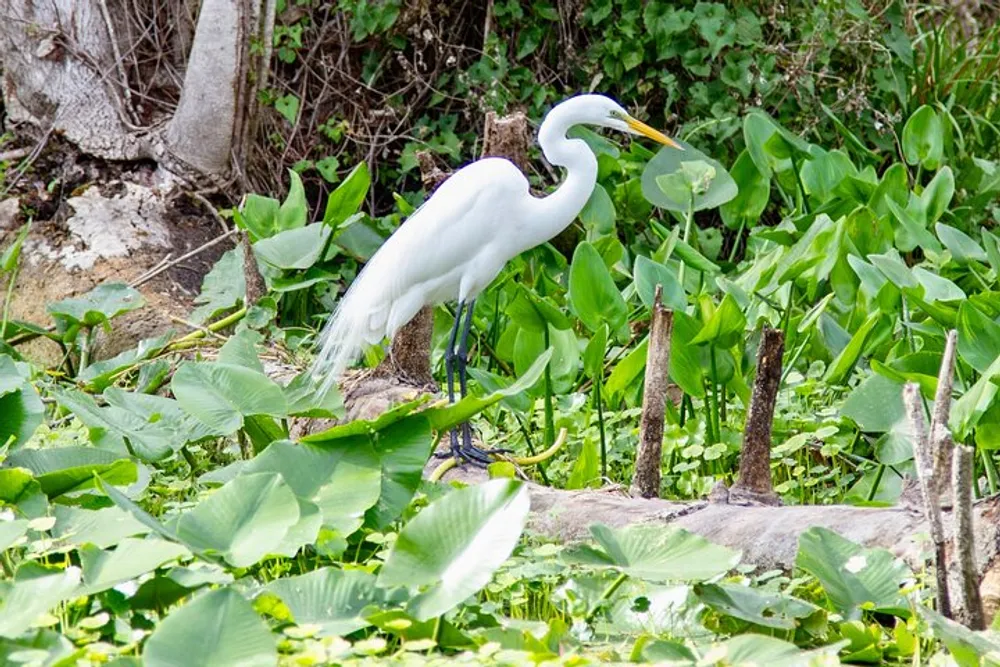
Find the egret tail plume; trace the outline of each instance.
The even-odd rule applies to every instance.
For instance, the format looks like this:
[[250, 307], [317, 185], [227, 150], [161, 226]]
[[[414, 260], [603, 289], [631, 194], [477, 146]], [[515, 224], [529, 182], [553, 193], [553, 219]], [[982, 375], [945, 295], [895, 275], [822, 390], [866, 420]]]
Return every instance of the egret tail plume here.
[[323, 394], [339, 380], [346, 370], [360, 355], [366, 345], [376, 344], [386, 335], [385, 328], [387, 316], [385, 300], [378, 276], [372, 271], [370, 262], [362, 271], [342, 298], [321, 332], [318, 342], [318, 352], [311, 369], [311, 375], [314, 381], [321, 381], [320, 390]]

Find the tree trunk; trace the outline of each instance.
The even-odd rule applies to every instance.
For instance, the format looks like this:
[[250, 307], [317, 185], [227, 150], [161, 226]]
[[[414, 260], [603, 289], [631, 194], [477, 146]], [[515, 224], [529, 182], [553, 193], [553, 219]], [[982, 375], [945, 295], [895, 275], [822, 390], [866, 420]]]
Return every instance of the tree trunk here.
[[[50, 193], [25, 182], [21, 204], [37, 209], [35, 199], [42, 198], [49, 215], [37, 216], [26, 244], [10, 315], [42, 325], [48, 324], [45, 303], [80, 294], [105, 281], [132, 282], [156, 267], [166, 268], [140, 287], [150, 308], [124, 316], [114, 328], [118, 340], [103, 346], [103, 354], [113, 354], [172, 326], [171, 318], [185, 318], [204, 275], [227, 246], [222, 244], [177, 264], [170, 263], [220, 236], [215, 216], [175, 193], [195, 183], [222, 184], [235, 172], [237, 182], [259, 83], [271, 53], [268, 49], [256, 62], [250, 55], [250, 42], [272, 35], [274, 0], [128, 0], [0, 0], [5, 25], [0, 34], [3, 103], [10, 119], [38, 142], [27, 161], [42, 159], [36, 166], [44, 181], [61, 186]], [[57, 361], [60, 353], [55, 347], [27, 352], [38, 361]], [[75, 151], [104, 160], [126, 162], [120, 167], [84, 159]], [[16, 178], [8, 187], [18, 193]]]

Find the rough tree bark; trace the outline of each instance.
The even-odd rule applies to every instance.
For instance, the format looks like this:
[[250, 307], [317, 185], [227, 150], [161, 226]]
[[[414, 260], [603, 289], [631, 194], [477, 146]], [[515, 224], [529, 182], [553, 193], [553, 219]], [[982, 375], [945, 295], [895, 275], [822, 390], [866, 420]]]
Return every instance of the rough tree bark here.
[[[96, 349], [98, 357], [112, 355], [170, 327], [172, 317], [185, 317], [206, 273], [227, 246], [218, 244], [201, 256], [189, 254], [219, 236], [220, 230], [199, 206], [189, 206], [176, 192], [200, 184], [219, 184], [230, 178], [240, 163], [255, 102], [254, 72], [265, 72], [269, 53], [257, 58], [251, 55], [250, 41], [270, 34], [275, 0], [174, 0], [163, 4], [147, 0], [0, 0], [5, 27], [0, 32], [3, 107], [20, 135], [38, 140], [30, 161], [55, 144], [66, 154], [61, 172], [40, 174], [45, 181], [62, 185], [71, 196], [49, 195], [56, 213], [47, 219], [37, 217], [25, 246], [10, 316], [40, 324], [47, 323], [46, 303], [80, 294], [105, 281], [133, 282], [151, 270], [167, 267], [140, 286], [149, 307], [126, 315], [116, 323], [114, 337]], [[54, 345], [39, 339], [27, 353], [39, 361], [56, 361], [60, 355]], [[80, 153], [126, 164], [116, 167], [74, 157], [66, 142]], [[149, 48], [159, 60], [151, 82], [148, 60], [135, 54]], [[160, 100], [133, 90], [137, 81], [150, 85], [146, 93], [164, 92]], [[157, 25], [143, 24], [139, 16], [156, 16]], [[170, 39], [150, 41], [168, 30]]]
[[784, 347], [784, 336], [783, 331], [764, 326], [758, 350], [756, 375], [748, 409], [740, 458], [740, 468], [738, 480], [729, 491], [728, 502], [732, 504], [753, 504], [776, 505], [781, 502], [773, 490], [770, 463], [771, 437], [774, 410], [782, 372], [782, 362]]
[[673, 314], [662, 305], [662, 287], [657, 284], [651, 318], [638, 446], [631, 489], [632, 494], [647, 498], [659, 498], [662, 460], [662, 446], [667, 393], [671, 335], [673, 326]]

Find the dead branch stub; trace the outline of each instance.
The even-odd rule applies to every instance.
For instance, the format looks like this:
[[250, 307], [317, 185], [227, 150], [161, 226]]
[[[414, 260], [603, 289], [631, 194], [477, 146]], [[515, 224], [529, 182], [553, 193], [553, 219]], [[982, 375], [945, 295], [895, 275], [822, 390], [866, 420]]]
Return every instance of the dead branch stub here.
[[758, 350], [756, 375], [748, 409], [740, 458], [740, 469], [738, 479], [730, 491], [728, 500], [729, 504], [746, 504], [779, 505], [781, 500], [773, 490], [770, 463], [771, 440], [773, 417], [781, 377], [784, 346], [784, 331], [764, 326]]
[[632, 494], [648, 498], [659, 497], [661, 479], [662, 445], [667, 394], [667, 378], [669, 366], [671, 336], [673, 325], [673, 313], [662, 305], [662, 286], [657, 285], [654, 300], [648, 346], [639, 441], [631, 490]]

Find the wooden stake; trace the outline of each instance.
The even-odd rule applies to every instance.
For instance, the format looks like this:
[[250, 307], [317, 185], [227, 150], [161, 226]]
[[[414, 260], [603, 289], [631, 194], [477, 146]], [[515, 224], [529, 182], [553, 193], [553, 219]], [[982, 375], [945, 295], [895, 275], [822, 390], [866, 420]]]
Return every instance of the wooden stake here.
[[959, 608], [962, 619], [971, 630], [985, 630], [985, 622], [977, 572], [975, 562], [975, 543], [973, 529], [972, 489], [973, 479], [973, 449], [965, 446], [953, 447], [952, 483], [954, 496], [953, 500], [954, 514], [954, 552], [956, 553], [961, 597]]
[[948, 426], [955, 365], [957, 341], [957, 330], [952, 330], [948, 332], [940, 368], [929, 435], [933, 456], [934, 477], [937, 485], [936, 492], [942, 505], [947, 507], [953, 499], [948, 487], [952, 480], [952, 466], [954, 445]]
[[630, 493], [646, 498], [658, 498], [660, 492], [663, 435], [667, 393], [667, 379], [669, 367], [670, 346], [674, 314], [662, 305], [662, 286], [657, 284], [648, 343], [643, 400], [638, 447]]
[[948, 618], [953, 618], [949, 592], [946, 546], [938, 492], [938, 485], [934, 477], [934, 458], [932, 453], [924, 415], [919, 385], [911, 382], [906, 384], [903, 391], [903, 399], [913, 434], [914, 456], [925, 512], [930, 529], [931, 537], [935, 545], [935, 563], [938, 603], [938, 611]]
[[773, 329], [765, 325], [758, 350], [756, 374], [747, 415], [741, 452], [739, 478], [729, 492], [728, 504], [747, 505], [780, 505], [780, 499], [773, 490], [770, 463], [771, 441], [773, 418], [781, 378], [784, 347], [784, 332], [779, 329]]

